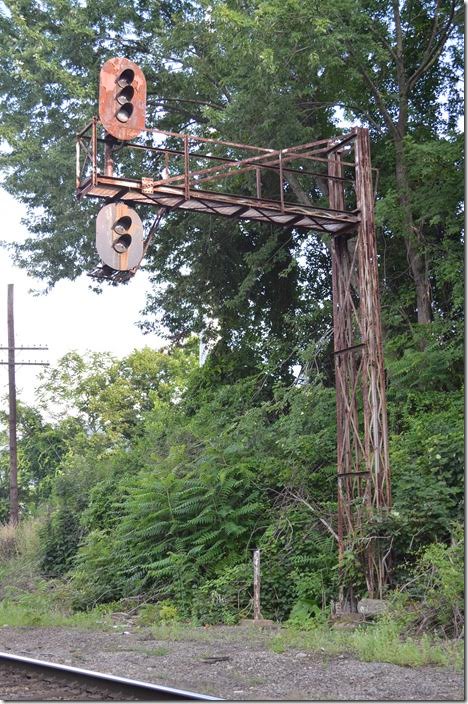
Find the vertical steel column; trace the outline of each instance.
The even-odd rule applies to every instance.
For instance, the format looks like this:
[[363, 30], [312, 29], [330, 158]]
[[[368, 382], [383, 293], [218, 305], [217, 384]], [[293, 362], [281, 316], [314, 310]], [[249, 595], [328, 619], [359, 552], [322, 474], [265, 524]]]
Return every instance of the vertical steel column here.
[[97, 162], [98, 155], [97, 154], [98, 149], [97, 132], [97, 118], [93, 118], [92, 124], [91, 145], [92, 160], [91, 164], [91, 168], [92, 184], [96, 186], [97, 179], [97, 175], [98, 171]]
[[[358, 274], [355, 246], [351, 251], [348, 243], [350, 235], [333, 237], [331, 249], [332, 263], [334, 346], [334, 357], [337, 417], [337, 462], [338, 540], [340, 583], [339, 601], [343, 610], [356, 610], [356, 601], [352, 585], [348, 583], [343, 567], [345, 551], [353, 548], [353, 541], [361, 523], [360, 511], [366, 486], [362, 462], [364, 449], [361, 442], [357, 399], [361, 370], [361, 350], [360, 329], [356, 295], [353, 290]], [[345, 210], [345, 203], [343, 180], [343, 170], [340, 152], [332, 151], [328, 159], [328, 188], [330, 208]]]
[[112, 177], [114, 174], [114, 162], [113, 155], [114, 145], [116, 141], [112, 136], [108, 134], [105, 139], [104, 150], [104, 175]]
[[[389, 460], [386, 398], [377, 257], [374, 216], [374, 201], [370, 154], [370, 143], [368, 129], [357, 128], [355, 147], [357, 207], [360, 213], [357, 242], [360, 276], [360, 313], [361, 335], [363, 343], [363, 370], [362, 375], [364, 439], [366, 468], [369, 473], [370, 482], [369, 515], [387, 513], [391, 506], [391, 492]], [[366, 577], [369, 594], [381, 598], [388, 579], [389, 566], [387, 562], [389, 550], [382, 537], [367, 537], [366, 552], [367, 565]]]
[[[351, 235], [334, 237], [332, 244], [333, 311], [335, 372], [337, 416], [338, 530], [340, 577], [340, 591], [339, 600], [343, 609], [354, 610], [356, 606], [352, 585], [348, 583], [343, 566], [343, 560], [346, 550], [352, 551], [362, 564], [370, 597], [381, 597], [388, 579], [388, 557], [383, 553], [384, 544], [380, 538], [364, 536], [363, 531], [364, 521], [371, 519], [376, 512], [388, 511], [391, 505], [390, 476], [388, 451], [386, 402], [374, 218], [374, 208], [368, 130], [357, 128], [355, 144], [357, 207], [360, 213], [360, 222], [356, 239], [350, 240]], [[344, 209], [345, 204], [343, 182], [339, 180], [343, 175], [340, 153], [334, 150], [329, 154], [328, 173], [329, 208]]]
[[190, 196], [190, 178], [189, 174], [190, 166], [189, 143], [189, 139], [188, 135], [184, 135], [183, 143], [184, 147], [184, 190], [185, 198], [188, 200]]

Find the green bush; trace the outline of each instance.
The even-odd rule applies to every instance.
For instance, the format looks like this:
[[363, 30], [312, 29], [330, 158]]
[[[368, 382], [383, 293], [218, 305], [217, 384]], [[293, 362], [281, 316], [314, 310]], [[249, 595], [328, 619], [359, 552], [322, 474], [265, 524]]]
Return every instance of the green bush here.
[[43, 542], [43, 555], [41, 561], [41, 572], [48, 577], [55, 577], [63, 575], [72, 567], [74, 558], [82, 536], [82, 529], [80, 525], [79, 516], [75, 510], [61, 507], [51, 515], [41, 532], [41, 538]]
[[112, 602], [125, 595], [129, 587], [123, 582], [120, 569], [115, 558], [113, 539], [108, 531], [94, 530], [89, 533], [84, 540], [78, 552], [73, 559], [73, 568], [70, 574], [70, 581], [74, 592], [73, 605], [76, 609], [89, 609], [100, 603]]
[[456, 524], [452, 532], [451, 544], [433, 543], [421, 550], [418, 558], [410, 574], [410, 581], [401, 588], [399, 608], [395, 609], [397, 614], [401, 614], [403, 610], [411, 615], [409, 619], [414, 630], [419, 634], [425, 630], [431, 630], [442, 636], [459, 638], [463, 633], [464, 617], [464, 535], [462, 525]]
[[170, 600], [163, 600], [155, 604], [145, 604], [139, 608], [138, 612], [137, 621], [140, 625], [148, 626], [159, 625], [164, 625], [178, 622], [180, 619], [179, 611], [176, 605]]
[[192, 603], [192, 616], [198, 622], [204, 625], [220, 623], [231, 625], [237, 623], [242, 616], [246, 617], [250, 615], [251, 610], [252, 586], [252, 564], [245, 563], [233, 567], [225, 568], [217, 578], [205, 581], [195, 590]]

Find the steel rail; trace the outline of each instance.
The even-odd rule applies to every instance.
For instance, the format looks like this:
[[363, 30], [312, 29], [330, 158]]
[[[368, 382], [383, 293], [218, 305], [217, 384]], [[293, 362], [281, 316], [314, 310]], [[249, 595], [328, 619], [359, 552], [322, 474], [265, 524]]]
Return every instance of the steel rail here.
[[219, 701], [223, 699], [217, 697], [150, 683], [111, 675], [36, 659], [7, 653], [0, 652], [0, 665], [9, 665], [17, 669], [34, 674], [47, 676], [59, 680], [100, 688], [119, 697], [123, 700], [130, 698], [138, 700], [155, 701], [191, 700], [206, 701]]

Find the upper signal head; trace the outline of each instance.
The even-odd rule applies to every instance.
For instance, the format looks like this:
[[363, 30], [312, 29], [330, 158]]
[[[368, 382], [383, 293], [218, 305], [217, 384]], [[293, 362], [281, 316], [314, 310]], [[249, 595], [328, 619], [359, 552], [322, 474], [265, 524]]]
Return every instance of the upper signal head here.
[[100, 74], [99, 101], [99, 116], [102, 123], [107, 132], [119, 140], [131, 140], [138, 136], [145, 126], [146, 102], [146, 80], [142, 70], [133, 62], [125, 58], [111, 58], [102, 66]]

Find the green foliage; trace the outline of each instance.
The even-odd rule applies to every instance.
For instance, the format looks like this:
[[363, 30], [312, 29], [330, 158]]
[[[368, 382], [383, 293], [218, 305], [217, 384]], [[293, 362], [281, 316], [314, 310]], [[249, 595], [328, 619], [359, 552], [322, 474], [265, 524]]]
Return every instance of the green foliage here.
[[262, 551], [262, 562], [265, 566], [262, 576], [262, 611], [266, 617], [281, 621], [286, 620], [296, 605], [301, 604], [314, 613], [328, 603], [336, 587], [336, 546], [333, 540], [318, 529], [312, 517], [302, 508], [291, 508], [279, 515], [279, 520], [273, 521], [265, 532], [259, 545]]
[[229, 625], [237, 623], [242, 616], [246, 617], [250, 614], [251, 608], [252, 580], [252, 564], [246, 563], [223, 569], [220, 575], [214, 579], [204, 581], [195, 591], [192, 604], [192, 614], [196, 621], [202, 625], [222, 623]]
[[144, 604], [138, 611], [137, 622], [141, 625], [150, 626], [171, 624], [179, 621], [180, 616], [176, 605], [170, 599], [164, 599], [155, 604]]
[[54, 583], [50, 580], [46, 581], [39, 581], [34, 582], [34, 587], [24, 592], [13, 590], [6, 594], [0, 602], [0, 622], [11, 627], [46, 627], [57, 626], [98, 629], [102, 629], [109, 623], [106, 617], [105, 609], [99, 607], [86, 613], [73, 613], [70, 591], [59, 582]]
[[76, 556], [78, 546], [74, 546], [73, 559], [68, 561], [63, 567], [63, 572], [73, 567], [70, 577], [70, 581], [73, 592], [73, 607], [77, 609], [89, 609], [100, 603], [107, 603], [117, 600], [126, 593], [126, 586], [115, 567], [116, 563], [113, 543], [108, 532], [96, 529], [90, 531], [83, 540], [78, 555]]
[[[224, 358], [214, 359], [204, 369], [193, 368], [193, 348], [189, 347], [170, 365], [162, 353], [134, 355], [99, 372], [74, 357], [48, 376], [63, 396], [80, 402], [80, 431], [71, 436], [54, 474], [47, 518], [41, 532], [41, 569], [48, 576], [68, 575], [73, 607], [85, 610], [131, 596], [158, 604], [169, 599], [179, 618], [204, 623], [233, 623], [252, 612], [252, 549], [259, 547], [262, 555], [262, 615], [303, 628], [318, 629], [337, 590], [335, 432], [334, 391], [316, 376], [298, 386], [274, 380], [269, 367], [236, 380], [225, 374]], [[364, 534], [392, 535], [395, 562], [394, 585], [406, 583], [419, 549], [434, 541], [448, 541], [452, 521], [461, 515], [463, 457], [460, 391], [447, 388], [446, 365], [431, 362], [441, 354], [428, 348], [426, 355], [431, 368], [431, 384], [412, 382], [414, 361], [426, 353], [397, 341], [389, 353], [390, 448], [393, 473], [394, 511], [364, 527]], [[103, 394], [91, 413], [91, 397], [106, 389], [111, 367], [115, 379], [127, 377], [136, 399], [152, 399], [130, 430], [116, 433], [117, 425], [102, 423], [103, 417], [123, 417], [109, 394]], [[345, 553], [343, 568], [359, 594], [365, 595], [361, 566], [352, 550]], [[80, 380], [64, 375], [70, 361], [80, 365]], [[151, 376], [159, 369], [166, 385], [158, 388]], [[146, 378], [134, 360], [140, 360], [149, 374]], [[147, 617], [159, 623], [161, 617], [157, 611]], [[152, 395], [144, 386], [153, 385]]]
[[318, 627], [324, 625], [327, 619], [327, 611], [318, 607], [316, 604], [308, 600], [298, 600], [294, 605], [287, 621], [287, 626], [305, 631], [313, 629]]
[[78, 547], [81, 536], [81, 532], [79, 522], [79, 518], [73, 509], [62, 508], [49, 520], [42, 532], [41, 539], [42, 537], [44, 548], [44, 552], [41, 564], [41, 569], [44, 574], [48, 576], [55, 577], [62, 575], [68, 571], [72, 565], [72, 561]]
[[[365, 523], [360, 540], [371, 534], [391, 535], [394, 565], [393, 588], [411, 582], [420, 591], [421, 619], [440, 631], [460, 628], [459, 540], [449, 547], [453, 522], [462, 520], [463, 480], [463, 143], [457, 124], [462, 108], [458, 85], [462, 69], [462, 4], [344, 0], [311, 4], [290, 0], [254, 1], [248, 5], [217, 0], [209, 6], [177, 2], [143, 5], [110, 1], [101, 6], [68, 0], [11, 0], [0, 13], [0, 51], [5, 69], [0, 76], [0, 134], [4, 147], [0, 159], [4, 187], [27, 205], [29, 238], [12, 246], [18, 263], [50, 285], [89, 269], [96, 255], [90, 238], [96, 207], [73, 198], [73, 135], [96, 111], [98, 68], [111, 55], [125, 55], [141, 64], [151, 85], [147, 124], [204, 136], [281, 148], [335, 135], [341, 118], [370, 127], [374, 164], [379, 170], [376, 199], [388, 385], [393, 511]], [[178, 342], [165, 350], [138, 349], [121, 361], [108, 354], [68, 354], [43, 376], [39, 409], [19, 407], [19, 479], [22, 512], [44, 516], [38, 560], [45, 575], [67, 577], [76, 609], [142, 594], [162, 612], [207, 623], [233, 622], [251, 610], [251, 553], [256, 546], [262, 550], [262, 607], [265, 616], [312, 628], [311, 638], [324, 638], [323, 607], [337, 594], [335, 434], [330, 244], [307, 232], [174, 212], [164, 218], [144, 261], [152, 282], [142, 325], [148, 330], [161, 330]], [[384, 621], [371, 631], [357, 633], [351, 646], [367, 657], [389, 643], [389, 657], [397, 658], [398, 632]], [[323, 203], [327, 187], [320, 176], [308, 185], [290, 171], [284, 188], [288, 198]], [[0, 451], [0, 522], [8, 517], [8, 451], [4, 431]], [[356, 550], [346, 550], [342, 568], [360, 594], [365, 588]], [[210, 326], [214, 348], [202, 369], [197, 366], [197, 339], [189, 335]], [[136, 178], [160, 168], [153, 158], [126, 164]], [[406, 660], [424, 661], [426, 645], [407, 642]], [[278, 181], [262, 173], [264, 197], [278, 197]], [[14, 556], [17, 536], [4, 531], [3, 551]], [[252, 174], [239, 174], [236, 187], [245, 192]]]
[[[60, 471], [61, 463], [71, 447], [83, 432], [83, 428], [77, 419], [63, 416], [58, 423], [45, 422], [40, 410], [17, 403], [17, 449], [19, 498], [22, 515], [34, 513], [38, 506], [50, 497], [54, 483]], [[9, 457], [7, 433], [7, 415], [0, 412], [0, 419], [4, 424], [5, 429], [0, 431], [2, 446], [0, 450], [0, 520], [7, 521], [9, 509]]]
[[[357, 629], [351, 639], [352, 646], [362, 660], [372, 662], [377, 661], [386, 662], [413, 667], [418, 667], [431, 664], [450, 666], [456, 665], [460, 666], [459, 657], [461, 652], [455, 647], [445, 646], [445, 643], [433, 642], [427, 634], [418, 639], [414, 639], [410, 637], [402, 638], [401, 629], [398, 623], [387, 619], [383, 619], [374, 626], [366, 629]], [[453, 655], [458, 656], [454, 663]]]
[[417, 667], [428, 665], [438, 665], [463, 670], [463, 644], [451, 642], [446, 640], [432, 639], [427, 635], [417, 638], [403, 636], [401, 622], [385, 617], [372, 624], [367, 624], [350, 631], [333, 629], [328, 625], [312, 624], [305, 630], [298, 628], [285, 628], [270, 641], [270, 648], [276, 652], [284, 652], [289, 648], [297, 648], [303, 651], [318, 652], [329, 655], [348, 653], [364, 661], [375, 662], [388, 662], [404, 666]]
[[395, 611], [401, 617], [406, 608], [406, 620], [416, 631], [431, 630], [444, 637], [460, 637], [463, 632], [464, 616], [464, 535], [462, 526], [458, 524], [453, 527], [450, 545], [435, 542], [420, 550], [417, 560], [409, 574], [408, 584], [403, 585]]
[[[463, 259], [460, 225], [462, 148], [457, 122], [463, 108], [459, 86], [463, 68], [462, 3], [446, 4], [371, 2], [343, 0], [313, 6], [307, 3], [256, 0], [247, 6], [216, 0], [208, 13], [202, 5], [164, 2], [148, 7], [110, 1], [98, 9], [69, 0], [12, 0], [0, 17], [1, 55], [6, 69], [0, 80], [2, 100], [0, 135], [6, 145], [0, 163], [6, 188], [28, 206], [27, 223], [31, 237], [13, 245], [18, 263], [51, 285], [62, 278], [74, 278], [95, 262], [90, 233], [96, 205], [73, 200], [73, 134], [96, 113], [98, 69], [112, 55], [125, 55], [142, 65], [149, 83], [148, 124], [173, 131], [188, 130], [197, 135], [278, 148], [334, 135], [341, 118], [370, 127], [374, 143], [373, 156], [381, 174], [378, 185], [379, 219], [384, 248], [384, 296], [392, 328], [408, 328], [419, 316], [415, 304], [418, 276], [432, 294], [432, 316], [448, 318], [454, 299], [460, 307], [460, 270]], [[203, 328], [205, 318], [217, 319], [224, 356], [233, 350], [250, 363], [273, 357], [273, 344], [283, 374], [309, 341], [301, 321], [313, 319], [315, 331], [325, 332], [330, 322], [330, 264], [326, 245], [300, 232], [172, 212], [159, 227], [145, 263], [154, 284], [147, 300], [145, 327], [162, 330], [177, 339]], [[320, 179], [303, 187], [300, 176], [288, 174], [287, 195], [299, 200], [322, 199], [326, 188]], [[126, 402], [127, 385], [123, 379], [109, 392], [115, 413], [105, 421], [133, 425]], [[265, 175], [264, 196], [278, 195], [278, 182]], [[139, 175], [160, 168], [153, 156], [142, 163]], [[241, 193], [252, 174], [239, 174], [238, 185]], [[150, 208], [142, 216], [150, 220]]]
[[[74, 607], [83, 608], [144, 592], [154, 600], [173, 599], [183, 617], [211, 623], [218, 619], [231, 623], [251, 610], [251, 550], [256, 544], [263, 550], [266, 566], [262, 598], [265, 614], [284, 619], [296, 599], [306, 598], [321, 606], [331, 595], [335, 578], [335, 548], [317, 517], [323, 515], [331, 522], [335, 499], [329, 496], [333, 481], [334, 425], [323, 427], [323, 413], [334, 414], [332, 393], [320, 386], [288, 389], [278, 384], [269, 399], [263, 374], [216, 386], [202, 382], [201, 370], [195, 370], [194, 380], [180, 400], [181, 377], [174, 366], [166, 379], [176, 392], [155, 400], [153, 407], [145, 411], [136, 431], [124, 441], [110, 427], [104, 432], [99, 423], [89, 426], [88, 437], [78, 436], [61, 465], [60, 474], [56, 477], [49, 518], [43, 531], [42, 570], [48, 575], [69, 575], [74, 592]], [[76, 378], [70, 379], [71, 388], [62, 376], [62, 395], [82, 398], [82, 390], [76, 392]], [[299, 508], [298, 502], [307, 490], [315, 492], [315, 501]], [[103, 382], [93, 370], [92, 388], [99, 389]], [[81, 367], [81, 378], [88, 379], [86, 368]], [[285, 506], [277, 513], [275, 503]], [[58, 378], [52, 369], [55, 389]], [[89, 423], [83, 414], [81, 422]]]
[[394, 502], [396, 523], [399, 527], [398, 551], [401, 556], [421, 545], [432, 541], [436, 535], [445, 540], [449, 538], [451, 522], [462, 519], [463, 513], [464, 458], [463, 399], [461, 392], [428, 394], [408, 392], [405, 404], [398, 405], [400, 431], [391, 438], [390, 453], [393, 477]]

